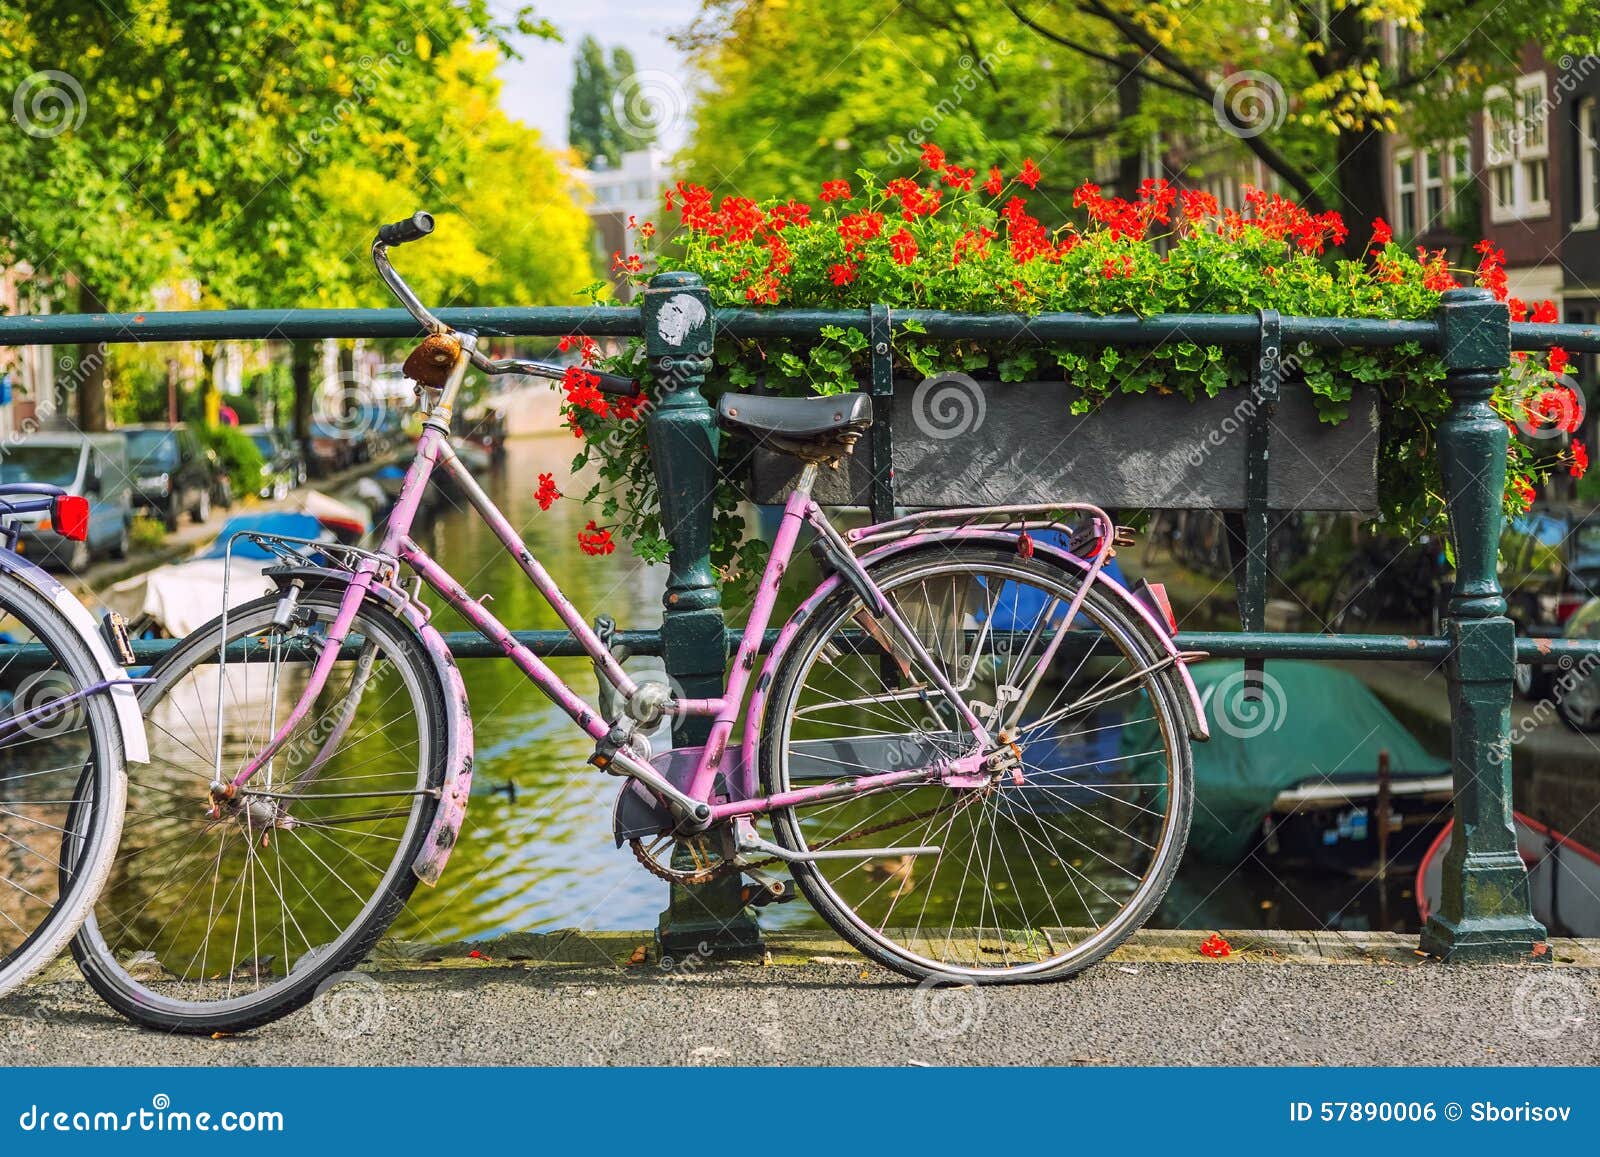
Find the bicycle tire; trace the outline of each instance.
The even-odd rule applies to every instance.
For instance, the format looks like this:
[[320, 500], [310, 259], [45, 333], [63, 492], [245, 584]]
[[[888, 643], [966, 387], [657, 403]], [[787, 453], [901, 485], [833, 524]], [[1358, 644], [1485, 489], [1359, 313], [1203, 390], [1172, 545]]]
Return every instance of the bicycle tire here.
[[[16, 988], [58, 957], [85, 920], [109, 874], [122, 828], [127, 777], [125, 777], [125, 751], [115, 709], [107, 695], [86, 695], [81, 701], [87, 750], [66, 757], [73, 761], [59, 769], [62, 781], [72, 780], [72, 794], [64, 803], [59, 842], [52, 836], [48, 842], [56, 845], [55, 894], [47, 915], [29, 932], [11, 915], [6, 918], [24, 934], [20, 943], [0, 956], [0, 996]], [[77, 689], [99, 683], [106, 678], [93, 652], [70, 621], [48, 598], [19, 580], [0, 580], [0, 622], [16, 619], [33, 636], [33, 642], [46, 648], [53, 662], [30, 679], [59, 672]], [[19, 782], [28, 778], [31, 790], [55, 790], [41, 781], [39, 770], [22, 772], [17, 777], [17, 794], [8, 786], [12, 778], [3, 769], [10, 764], [4, 752], [11, 743], [0, 744], [0, 797], [21, 809], [32, 803]], [[61, 734], [35, 736], [52, 740], [54, 759], [64, 747]], [[15, 833], [4, 836], [8, 851], [24, 846]], [[9, 869], [0, 869], [0, 892], [8, 891]], [[19, 822], [19, 813], [1, 807], [8, 824]], [[87, 754], [82, 770], [72, 772], [78, 754]], [[25, 680], [20, 689], [25, 702], [29, 698]]]
[[[1157, 705], [1162, 742], [1171, 761], [1170, 793], [1158, 851], [1143, 883], [1113, 921], [1077, 947], [1042, 964], [999, 969], [967, 968], [934, 961], [904, 947], [860, 917], [823, 875], [817, 863], [797, 862], [788, 865], [797, 884], [819, 916], [855, 948], [889, 969], [918, 981], [954, 981], [962, 983], [1031, 983], [1064, 979], [1104, 958], [1148, 919], [1162, 900], [1183, 857], [1193, 805], [1192, 758], [1180, 697], [1185, 693], [1170, 668], [1145, 674]], [[792, 787], [787, 761], [788, 737], [803, 679], [836, 630], [861, 608], [860, 596], [843, 586], [814, 611], [785, 656], [775, 677], [760, 749], [762, 786], [769, 795]], [[1038, 556], [1025, 560], [1005, 546], [942, 545], [935, 551], [915, 551], [886, 560], [873, 569], [873, 578], [886, 593], [922, 574], [1033, 574], [1069, 591], [1081, 587], [1082, 573]], [[1082, 606], [1101, 629], [1118, 632], [1117, 643], [1146, 665], [1160, 660], [1147, 628], [1101, 590], [1091, 588]], [[776, 810], [771, 816], [776, 842], [787, 850], [805, 852], [808, 844], [793, 807]], [[931, 893], [938, 886], [931, 878], [926, 886]]]
[[[311, 1002], [327, 979], [359, 965], [403, 909], [418, 881], [409, 867], [422, 847], [439, 800], [426, 792], [443, 784], [446, 736], [446, 693], [420, 639], [380, 604], [370, 599], [360, 610], [349, 634], [377, 639], [402, 680], [422, 695], [420, 751], [426, 752], [413, 813], [379, 885], [355, 917], [330, 944], [313, 946], [282, 978], [253, 993], [219, 1000], [185, 1000], [172, 995], [170, 980], [162, 976], [149, 983], [135, 977], [106, 940], [100, 926], [118, 892], [114, 885], [73, 941], [73, 955], [88, 982], [114, 1009], [133, 1022], [160, 1031], [185, 1034], [239, 1033], [279, 1019]], [[157, 704], [195, 668], [215, 654], [223, 623], [219, 617], [186, 638], [151, 673], [152, 682], [143, 689], [140, 707], [154, 720]], [[279, 601], [274, 595], [236, 607], [228, 616], [228, 637], [233, 640], [270, 622]], [[340, 588], [310, 589], [301, 596], [300, 606], [332, 618], [343, 592]], [[138, 797], [142, 778], [162, 775], [159, 736], [152, 734], [152, 760], [135, 778], [133, 796]]]

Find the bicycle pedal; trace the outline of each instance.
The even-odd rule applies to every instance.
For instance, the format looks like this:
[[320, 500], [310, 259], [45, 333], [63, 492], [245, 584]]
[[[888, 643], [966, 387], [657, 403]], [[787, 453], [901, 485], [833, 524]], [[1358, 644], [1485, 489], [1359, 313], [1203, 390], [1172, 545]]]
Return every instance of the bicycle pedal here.
[[752, 868], [745, 868], [742, 873], [750, 879], [741, 887], [741, 903], [748, 906], [763, 907], [776, 903], [786, 903], [793, 900], [797, 893], [792, 881]]

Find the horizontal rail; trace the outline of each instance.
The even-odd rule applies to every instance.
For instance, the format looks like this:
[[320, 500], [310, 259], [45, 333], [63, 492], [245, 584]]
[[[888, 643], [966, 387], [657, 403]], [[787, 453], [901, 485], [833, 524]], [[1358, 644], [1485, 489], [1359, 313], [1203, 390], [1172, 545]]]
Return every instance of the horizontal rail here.
[[[1176, 642], [1183, 651], [1202, 652], [1214, 658], [1238, 658], [1444, 662], [1449, 658], [1450, 640], [1441, 636], [1297, 634], [1293, 633], [1208, 631], [1179, 633]], [[1567, 665], [1585, 658], [1600, 659], [1600, 640], [1517, 638], [1516, 661], [1536, 665]], [[545, 658], [582, 658], [586, 654], [572, 633], [558, 630], [513, 631], [516, 640]], [[443, 637], [457, 660], [504, 658], [499, 646], [474, 631], [448, 632]], [[51, 662], [44, 646], [31, 645], [0, 645], [0, 654], [8, 668], [20, 672], [42, 668]], [[612, 643], [634, 656], [661, 656], [661, 632], [644, 629], [615, 632]], [[180, 641], [141, 639], [132, 643], [136, 666], [160, 662]], [[779, 631], [766, 631], [760, 649], [765, 654], [775, 645]], [[742, 635], [731, 628], [726, 633], [728, 653], [733, 653]], [[230, 653], [232, 658], [246, 658], [242, 649]], [[348, 658], [358, 653], [352, 645]]]
[[[88, 314], [17, 315], [0, 317], [0, 346], [224, 340], [276, 340], [334, 338], [417, 338], [425, 332], [404, 309], [280, 309]], [[437, 315], [451, 326], [493, 336], [561, 336], [580, 333], [592, 336], [632, 336], [640, 333], [640, 311], [629, 307], [495, 307], [439, 309]]]
[[[400, 309], [257, 309], [126, 313], [17, 315], [0, 317], [0, 346], [223, 340], [277, 340], [331, 338], [408, 338], [423, 333], [411, 315]], [[892, 311], [893, 323], [915, 322], [933, 338], [1152, 345], [1185, 340], [1250, 348], [1260, 343], [1261, 321], [1255, 314], [1100, 315], [1083, 313], [997, 314], [912, 309]], [[447, 324], [491, 336], [558, 336], [581, 333], [596, 337], [627, 337], [641, 334], [640, 312], [628, 306], [588, 307], [499, 307], [442, 309], [437, 312]], [[1426, 350], [1439, 349], [1439, 325], [1432, 320], [1282, 317], [1281, 334], [1286, 346], [1389, 348], [1413, 342]], [[766, 309], [725, 308], [716, 310], [717, 329], [731, 337], [810, 337], [830, 324], [868, 330], [870, 310]], [[1512, 324], [1511, 349], [1536, 351], [1561, 346], [1572, 352], [1600, 352], [1600, 326]]]

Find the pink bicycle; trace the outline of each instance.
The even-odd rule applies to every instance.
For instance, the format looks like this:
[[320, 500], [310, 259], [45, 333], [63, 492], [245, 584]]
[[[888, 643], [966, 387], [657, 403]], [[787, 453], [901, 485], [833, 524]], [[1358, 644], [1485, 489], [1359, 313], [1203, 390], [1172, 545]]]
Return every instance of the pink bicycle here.
[[[561, 377], [564, 367], [485, 358], [471, 333], [451, 331], [422, 305], [388, 261], [388, 248], [432, 231], [429, 216], [383, 227], [372, 249], [379, 273], [429, 334], [408, 363], [427, 417], [413, 464], [376, 552], [253, 534], [282, 563], [268, 571], [276, 592], [235, 608], [183, 641], [153, 672], [141, 698], [150, 728], [151, 761], [130, 786], [126, 834], [112, 880], [74, 949], [88, 979], [111, 1004], [138, 1023], [176, 1032], [240, 1031], [292, 1012], [370, 951], [419, 882], [436, 883], [461, 830], [472, 772], [472, 725], [458, 668], [401, 568], [407, 568], [487, 638], [595, 742], [592, 765], [621, 780], [614, 837], [659, 877], [690, 884], [744, 872], [758, 901], [783, 897], [788, 883], [768, 870], [782, 864], [821, 918], [868, 956], [903, 974], [983, 983], [1058, 979], [1103, 957], [1151, 914], [1168, 886], [1185, 844], [1192, 803], [1190, 738], [1205, 738], [1204, 716], [1161, 598], [1131, 592], [1104, 572], [1119, 531], [1103, 511], [1084, 505], [927, 511], [841, 534], [809, 494], [820, 466], [843, 459], [872, 420], [868, 395], [800, 399], [721, 394], [721, 422], [804, 460], [720, 697], [694, 700], [623, 669], [451, 450], [446, 433], [467, 370]], [[409, 536], [422, 492], [437, 471], [447, 474], [571, 631], [623, 707], [610, 720], [584, 700]], [[810, 530], [824, 579], [789, 618], [758, 673], [759, 650], [802, 528]], [[697, 715], [714, 720], [706, 745], [652, 753], [645, 737], [664, 719]], [[636, 382], [598, 374], [601, 390], [634, 394]]]

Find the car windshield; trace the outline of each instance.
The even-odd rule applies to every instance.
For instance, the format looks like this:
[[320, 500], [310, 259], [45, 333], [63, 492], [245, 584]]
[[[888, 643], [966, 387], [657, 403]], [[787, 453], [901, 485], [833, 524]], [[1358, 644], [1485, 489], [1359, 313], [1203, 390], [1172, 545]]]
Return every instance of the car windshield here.
[[66, 487], [76, 481], [82, 447], [71, 445], [33, 445], [23, 444], [14, 447], [0, 455], [0, 483], [33, 482]]
[[137, 472], [147, 473], [153, 470], [164, 471], [175, 467], [177, 463], [176, 435], [172, 432], [161, 430], [139, 430], [128, 433], [128, 456], [131, 467]]
[[271, 436], [265, 433], [261, 433], [250, 436], [264, 459], [269, 460], [275, 456], [277, 449]]

